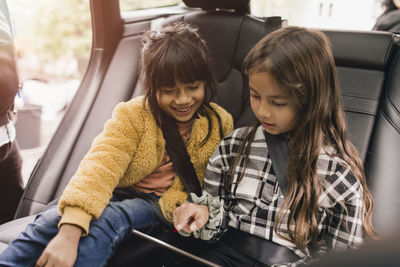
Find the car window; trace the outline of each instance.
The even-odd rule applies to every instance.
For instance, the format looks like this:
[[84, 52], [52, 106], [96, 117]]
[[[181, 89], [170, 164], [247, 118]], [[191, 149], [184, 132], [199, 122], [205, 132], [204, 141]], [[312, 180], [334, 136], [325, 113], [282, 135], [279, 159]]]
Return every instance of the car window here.
[[182, 2], [181, 0], [120, 0], [120, 8], [122, 12], [152, 8], [169, 6], [178, 4]]
[[25, 185], [37, 161], [45, 150], [47, 146], [70, 104], [79, 86], [86, 69], [90, 56], [92, 38], [90, 8], [90, 0], [70, 0], [66, 1], [38, 0], [33, 6], [31, 1], [21, 0], [7, 0], [13, 28], [19, 75], [22, 88], [15, 100], [17, 115], [16, 127], [17, 131], [17, 138], [23, 159], [22, 173]]
[[381, 4], [381, 0], [305, 0], [301, 1], [295, 0], [251, 0], [251, 13], [257, 16], [280, 16], [288, 21], [288, 25], [295, 26], [300, 26], [325, 29], [369, 30], [372, 29], [377, 17], [381, 14], [382, 10]]

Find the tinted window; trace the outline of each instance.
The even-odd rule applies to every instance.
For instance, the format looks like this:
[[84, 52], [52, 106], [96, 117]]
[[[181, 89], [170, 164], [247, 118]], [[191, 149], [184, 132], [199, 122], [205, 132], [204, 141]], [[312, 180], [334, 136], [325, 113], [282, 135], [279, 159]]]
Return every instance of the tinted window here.
[[137, 10], [144, 9], [169, 6], [178, 4], [182, 2], [181, 0], [120, 0], [120, 8], [122, 12], [127, 11]]

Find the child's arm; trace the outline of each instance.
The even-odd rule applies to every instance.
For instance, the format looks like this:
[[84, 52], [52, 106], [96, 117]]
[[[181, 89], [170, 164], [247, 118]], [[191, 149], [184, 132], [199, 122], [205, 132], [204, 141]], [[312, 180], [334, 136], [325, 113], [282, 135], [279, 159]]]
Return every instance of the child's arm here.
[[329, 193], [336, 198], [336, 202], [334, 206], [330, 208], [327, 214], [326, 222], [325, 241], [328, 249], [338, 251], [359, 247], [363, 244], [364, 238], [364, 233], [362, 223], [363, 193], [362, 186], [349, 170], [349, 168], [343, 170], [339, 170], [333, 175], [337, 176], [337, 182], [331, 185], [331, 187], [324, 191]]
[[115, 108], [112, 118], [106, 122], [103, 132], [94, 140], [90, 150], [81, 162], [77, 171], [64, 191], [59, 203], [59, 207], [62, 218], [59, 224], [71, 224], [79, 226], [83, 229], [83, 234], [87, 234], [89, 230], [89, 224], [92, 218], [98, 218], [101, 214], [108, 203], [113, 191], [123, 176], [133, 157], [137, 147], [143, 126], [143, 120], [140, 116], [142, 108], [141, 104], [127, 102], [120, 104]]
[[217, 240], [227, 228], [227, 214], [224, 210], [224, 178], [229, 169], [229, 165], [231, 161], [232, 133], [225, 137], [215, 151], [208, 164], [204, 180], [204, 188], [202, 196], [199, 197], [191, 193], [187, 201], [191, 204], [183, 205], [174, 212], [174, 223], [177, 230], [184, 230], [180, 232], [183, 235], [193, 234], [197, 238], [205, 240]]

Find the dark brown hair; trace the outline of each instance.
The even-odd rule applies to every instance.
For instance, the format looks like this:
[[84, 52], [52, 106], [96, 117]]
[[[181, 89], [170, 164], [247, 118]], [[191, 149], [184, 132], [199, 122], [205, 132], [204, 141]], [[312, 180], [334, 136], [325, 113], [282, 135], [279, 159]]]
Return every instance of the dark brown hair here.
[[[282, 222], [284, 209], [289, 209], [288, 224], [295, 223], [295, 229], [288, 229], [290, 239], [300, 248], [305, 248], [309, 243], [317, 240], [318, 232], [318, 199], [322, 190], [317, 174], [317, 163], [322, 146], [333, 146], [336, 150], [336, 154], [348, 163], [354, 175], [362, 183], [364, 204], [363, 215], [363, 225], [367, 234], [371, 236], [375, 235], [372, 225], [371, 218], [373, 203], [372, 197], [367, 187], [363, 164], [355, 148], [349, 140], [346, 134], [346, 123], [341, 101], [341, 95], [333, 57], [328, 40], [322, 32], [310, 30], [298, 27], [288, 27], [276, 31], [263, 38], [248, 54], [244, 63], [244, 69], [246, 74], [267, 72], [273, 77], [278, 87], [285, 91], [289, 97], [296, 105], [299, 112], [298, 124], [291, 134], [289, 145], [290, 149], [290, 157], [286, 173], [288, 184], [288, 190], [275, 222], [275, 232]], [[250, 129], [238, 153], [238, 157], [244, 156], [247, 163], [249, 148], [254, 136], [257, 125]], [[232, 182], [233, 176], [228, 179], [228, 189]]]
[[158, 125], [162, 122], [160, 120], [162, 111], [158, 104], [156, 94], [158, 89], [165, 86], [172, 87], [177, 80], [182, 83], [189, 83], [200, 80], [205, 82], [205, 98], [203, 103], [199, 109], [198, 113], [207, 117], [209, 125], [209, 131], [203, 143], [207, 141], [211, 133], [212, 126], [212, 122], [207, 112], [208, 109], [215, 113], [218, 119], [221, 138], [223, 134], [220, 117], [214, 109], [210, 105], [210, 100], [217, 94], [217, 84], [209, 66], [210, 61], [207, 52], [207, 47], [205, 42], [200, 36], [197, 28], [189, 24], [181, 22], [166, 26], [159, 31], [149, 31], [144, 34], [140, 66], [140, 73], [143, 85], [146, 90], [146, 99], [149, 104], [151, 111], [155, 117]]

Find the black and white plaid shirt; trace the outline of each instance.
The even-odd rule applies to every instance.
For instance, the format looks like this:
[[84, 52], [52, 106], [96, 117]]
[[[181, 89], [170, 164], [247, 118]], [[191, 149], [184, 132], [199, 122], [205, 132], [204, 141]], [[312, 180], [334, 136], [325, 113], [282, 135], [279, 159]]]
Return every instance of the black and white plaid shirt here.
[[[276, 234], [274, 230], [274, 224], [278, 210], [282, 204], [284, 197], [274, 174], [262, 126], [257, 128], [254, 140], [251, 145], [249, 161], [245, 170], [243, 168], [243, 160], [239, 161], [238, 165], [234, 171], [234, 182], [229, 193], [224, 191], [223, 184], [223, 179], [228, 171], [229, 167], [237, 153], [239, 145], [249, 128], [241, 128], [235, 130], [225, 137], [210, 160], [204, 180], [204, 191], [215, 197], [221, 196], [220, 218], [214, 225], [212, 229], [216, 229], [213, 239], [218, 239], [228, 226], [233, 227], [242, 231], [261, 237], [292, 249], [303, 260], [310, 257], [309, 249], [299, 250], [295, 245]], [[352, 174], [346, 162], [336, 156], [332, 156], [333, 148], [326, 148], [321, 150], [317, 165], [317, 170], [323, 190], [319, 198], [319, 225], [321, 245], [317, 250], [321, 252], [327, 250], [341, 250], [360, 246], [363, 242], [362, 212], [363, 202], [363, 190], [361, 184]], [[285, 218], [280, 229], [280, 233], [287, 233], [288, 226]], [[245, 172], [242, 181], [238, 184], [234, 183], [243, 171]]]

